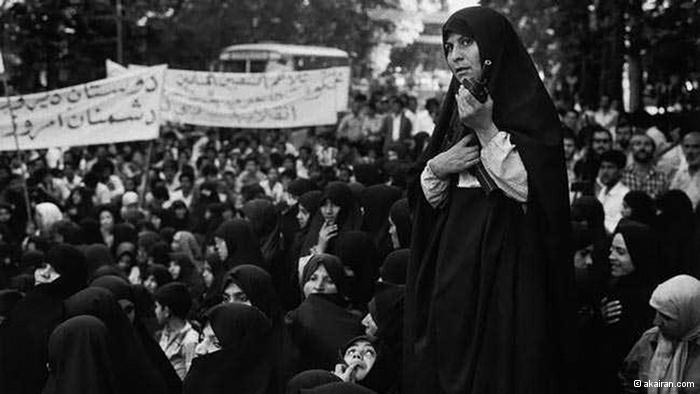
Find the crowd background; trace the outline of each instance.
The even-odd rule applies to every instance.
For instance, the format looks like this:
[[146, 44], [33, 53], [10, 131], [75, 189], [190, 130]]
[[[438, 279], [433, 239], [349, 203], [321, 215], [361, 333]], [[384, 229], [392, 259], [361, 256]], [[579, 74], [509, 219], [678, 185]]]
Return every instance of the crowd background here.
[[[352, 95], [350, 111], [335, 125], [287, 130], [243, 130], [165, 125], [156, 141], [1, 154], [0, 164], [0, 393], [17, 393], [102, 392], [195, 393], [236, 392], [244, 393], [325, 392], [401, 393], [403, 286], [410, 254], [411, 216], [407, 194], [414, 176], [412, 166], [429, 142], [441, 97], [420, 100], [409, 94], [378, 91]], [[700, 131], [697, 124], [622, 113], [606, 95], [589, 107], [558, 100], [571, 197], [577, 331], [571, 334], [571, 346], [576, 347], [580, 392], [637, 392], [632, 380], [682, 376], [700, 389], [700, 320], [697, 305], [700, 269]], [[674, 333], [663, 320], [683, 322]], [[674, 368], [659, 368], [662, 355]]]

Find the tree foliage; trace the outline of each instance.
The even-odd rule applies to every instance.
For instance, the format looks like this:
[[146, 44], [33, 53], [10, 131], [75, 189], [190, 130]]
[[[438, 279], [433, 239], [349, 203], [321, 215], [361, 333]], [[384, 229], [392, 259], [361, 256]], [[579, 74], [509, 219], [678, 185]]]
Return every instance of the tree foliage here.
[[356, 73], [366, 72], [366, 56], [373, 43], [375, 30], [385, 28], [382, 23], [370, 20], [366, 15], [366, 9], [378, 6], [393, 6], [384, 0], [121, 0], [124, 12], [117, 14], [117, 0], [26, 0], [9, 8], [1, 15], [8, 32], [4, 49], [22, 60], [22, 67], [15, 67], [11, 81], [17, 90], [25, 92], [79, 83], [104, 76], [104, 60], [108, 58], [117, 59], [117, 22], [121, 22], [125, 63], [157, 64], [166, 63], [174, 67], [193, 69], [207, 69], [223, 47], [234, 44], [265, 41], [338, 47], [351, 53]]

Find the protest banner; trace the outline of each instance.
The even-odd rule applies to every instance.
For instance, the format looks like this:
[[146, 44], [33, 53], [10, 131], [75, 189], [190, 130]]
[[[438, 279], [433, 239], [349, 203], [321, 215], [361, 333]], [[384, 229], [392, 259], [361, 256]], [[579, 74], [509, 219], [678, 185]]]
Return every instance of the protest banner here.
[[163, 85], [165, 66], [158, 66], [143, 69], [117, 76], [71, 87], [40, 93], [10, 97], [0, 105], [0, 151], [20, 149], [40, 149], [52, 147], [66, 147], [153, 139], [157, 138], [161, 121], [159, 108]]
[[[316, 70], [266, 73], [229, 73], [170, 69], [166, 70], [161, 108], [163, 120], [202, 126], [247, 128], [287, 128], [334, 124], [337, 120], [337, 113], [347, 109], [350, 78], [350, 71], [347, 66]], [[139, 69], [144, 66], [129, 65], [128, 71], [109, 65], [109, 71], [115, 75]]]

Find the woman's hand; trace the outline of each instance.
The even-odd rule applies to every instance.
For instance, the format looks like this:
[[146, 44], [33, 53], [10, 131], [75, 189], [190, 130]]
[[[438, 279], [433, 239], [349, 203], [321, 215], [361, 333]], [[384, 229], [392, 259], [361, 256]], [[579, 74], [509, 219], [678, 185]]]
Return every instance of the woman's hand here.
[[334, 374], [340, 378], [344, 382], [350, 382], [355, 383], [355, 373], [356, 367], [360, 364], [354, 363], [349, 365], [343, 364], [336, 364], [334, 371]]
[[601, 315], [605, 324], [610, 325], [619, 322], [621, 318], [622, 314], [622, 303], [618, 300], [610, 300], [606, 297], [601, 300]]
[[329, 241], [333, 238], [338, 235], [338, 226], [334, 223], [332, 224], [325, 221], [319, 232], [318, 242], [317, 249], [319, 253], [324, 253], [327, 247]]
[[439, 178], [445, 178], [449, 175], [455, 173], [460, 173], [478, 163], [480, 159], [480, 148], [477, 146], [467, 146], [475, 137], [470, 133], [445, 152], [440, 153], [428, 162], [431, 171]]
[[499, 132], [493, 121], [492, 115], [493, 109], [493, 102], [490, 96], [487, 97], [487, 101], [484, 103], [479, 102], [464, 86], [460, 86], [456, 99], [460, 120], [464, 125], [473, 129], [479, 136], [482, 145], [489, 141]]

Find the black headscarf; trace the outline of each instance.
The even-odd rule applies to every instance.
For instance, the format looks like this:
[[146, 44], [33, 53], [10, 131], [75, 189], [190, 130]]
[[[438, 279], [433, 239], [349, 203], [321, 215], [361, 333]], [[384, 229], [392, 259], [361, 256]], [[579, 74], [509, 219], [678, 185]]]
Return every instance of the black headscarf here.
[[[456, 33], [473, 38], [478, 45], [481, 61], [489, 59], [492, 63], [491, 77], [488, 82], [488, 89], [493, 102], [493, 122], [499, 130], [508, 132], [528, 173], [528, 199], [526, 216], [531, 218], [544, 252], [543, 271], [546, 275], [544, 291], [546, 295], [547, 331], [551, 333], [552, 364], [560, 366], [562, 371], [569, 371], [573, 357], [569, 353], [573, 320], [571, 287], [573, 283], [573, 266], [571, 262], [568, 183], [562, 144], [561, 126], [554, 106], [527, 51], [507, 18], [494, 10], [483, 7], [470, 7], [454, 12], [443, 26], [443, 42], [450, 33]], [[408, 275], [408, 283], [416, 283], [413, 279], [423, 260], [436, 225], [437, 213], [427, 201], [421, 190], [419, 175], [429, 160], [448, 148], [448, 142], [456, 136], [452, 133], [462, 131], [455, 97], [461, 83], [453, 76], [430, 142], [414, 171], [415, 177], [409, 198], [415, 208], [412, 243], [412, 260]], [[413, 289], [409, 288], [406, 310], [413, 311]]]
[[225, 304], [214, 307], [209, 313], [209, 320], [222, 349], [212, 353], [195, 358], [183, 384], [183, 394], [219, 394], [237, 393], [246, 394], [267, 394], [272, 386], [272, 357], [269, 344], [271, 332], [270, 322], [257, 308], [241, 304]]
[[280, 257], [283, 252], [283, 246], [280, 225], [280, 217], [274, 205], [270, 201], [262, 199], [255, 199], [246, 203], [242, 209], [244, 215], [250, 221], [252, 229], [259, 241], [261, 251], [266, 267], [273, 267]]
[[224, 290], [229, 284], [234, 283], [239, 286], [246, 295], [252, 304], [265, 314], [271, 321], [278, 320], [280, 317], [281, 311], [278, 298], [271, 277], [266, 271], [259, 267], [251, 265], [240, 265], [228, 272], [224, 281]]
[[352, 338], [362, 334], [361, 316], [354, 314], [339, 305], [331, 295], [323, 294], [310, 294], [299, 307], [287, 314], [287, 322], [291, 338], [299, 353], [300, 358], [297, 365], [299, 370], [316, 369], [327, 369], [334, 365], [337, 360], [339, 349]]
[[180, 272], [178, 278], [173, 280], [181, 282], [187, 285], [192, 294], [197, 295], [202, 291], [202, 279], [200, 273], [197, 271], [191, 258], [187, 253], [171, 253], [170, 257], [172, 261], [180, 267]]
[[172, 275], [170, 273], [167, 267], [163, 265], [159, 264], [148, 265], [146, 272], [145, 278], [148, 278], [149, 276], [153, 276], [158, 287], [160, 287], [173, 281]]
[[385, 259], [383, 264], [380, 269], [380, 276], [383, 282], [400, 285], [405, 285], [406, 281], [406, 271], [410, 260], [411, 252], [409, 248], [397, 250], [389, 254]]
[[328, 295], [328, 299], [333, 299], [337, 304], [344, 307], [351, 291], [349, 280], [346, 274], [343, 264], [339, 258], [333, 255], [321, 253], [312, 256], [304, 267], [300, 281], [300, 285], [303, 289], [304, 284], [310, 279], [313, 274], [320, 266], [324, 267], [335, 284], [338, 292], [338, 295]]
[[672, 190], [658, 197], [657, 206], [660, 212], [653, 227], [660, 238], [664, 262], [666, 260], [667, 267], [662, 274], [663, 278], [668, 278], [683, 273], [695, 273], [690, 271], [692, 255], [691, 241], [695, 230], [695, 225], [693, 221], [693, 210], [692, 203], [686, 194], [680, 190]]
[[113, 229], [114, 241], [115, 248], [119, 245], [124, 242], [128, 242], [134, 244], [136, 244], [138, 240], [138, 234], [136, 229], [131, 223], [126, 222], [115, 224]]
[[[192, 222], [190, 216], [190, 211], [186, 204], [183, 201], [180, 200], [173, 202], [169, 209], [168, 221], [167, 222], [167, 227], [173, 227], [176, 231], [187, 230], [187, 231], [191, 230]], [[180, 209], [185, 209], [186, 211], [184, 218], [178, 218], [175, 212]]]
[[309, 222], [306, 228], [309, 226], [311, 219], [318, 211], [321, 205], [322, 201], [323, 192], [318, 190], [313, 190], [301, 195], [298, 199], [298, 204], [302, 206], [309, 212], [310, 216]]
[[44, 262], [45, 258], [44, 253], [38, 250], [28, 250], [23, 253], [20, 262], [19, 269], [21, 273], [29, 274], [33, 274], [35, 269]]
[[297, 198], [313, 190], [317, 190], [316, 184], [310, 180], [302, 178], [293, 179], [289, 184], [287, 189], [288, 193]]
[[55, 327], [63, 321], [65, 313], [63, 301], [85, 286], [87, 271], [84, 256], [74, 247], [67, 245], [57, 245], [50, 249], [46, 256], [46, 262], [50, 263], [61, 276], [50, 283], [36, 285], [15, 307], [8, 319], [3, 334], [0, 338], [2, 352], [0, 352], [0, 392], [18, 392], [39, 393], [47, 379], [46, 361], [49, 336]]
[[90, 287], [104, 288], [111, 292], [114, 297], [117, 301], [122, 300], [127, 300], [134, 302], [133, 292], [131, 286], [127, 280], [119, 276], [105, 275], [95, 279], [90, 283]]
[[341, 378], [333, 373], [326, 370], [316, 369], [302, 372], [293, 377], [287, 384], [286, 394], [299, 394], [307, 391], [306, 390], [315, 388], [329, 383], [342, 382]]
[[366, 304], [372, 298], [375, 282], [378, 278], [380, 261], [379, 254], [375, 245], [372, 240], [365, 232], [359, 231], [349, 231], [339, 235], [336, 242], [335, 254], [340, 260], [344, 266], [352, 271], [352, 275], [348, 279], [349, 285], [349, 289], [348, 297], [353, 304], [361, 309], [365, 309]]
[[362, 382], [363, 385], [379, 392], [400, 392], [401, 377], [403, 354], [403, 320], [405, 287], [386, 283], [378, 283], [374, 297], [369, 305], [369, 311], [377, 327], [375, 348], [378, 352], [378, 357], [372, 369]]
[[171, 249], [170, 244], [164, 241], [159, 241], [152, 245], [152, 246], [148, 252], [150, 257], [152, 258], [152, 263], [165, 266], [169, 265]]
[[656, 214], [656, 208], [653, 199], [646, 193], [642, 191], [630, 191], [624, 196], [623, 200], [631, 210], [631, 216], [626, 219], [628, 219], [651, 226], [655, 222]]
[[228, 256], [225, 262], [225, 267], [229, 269], [244, 264], [256, 265], [261, 267], [266, 268], [259, 246], [259, 242], [253, 231], [249, 222], [242, 219], [232, 219], [224, 222], [215, 232], [215, 236], [224, 240], [228, 250]]
[[661, 269], [662, 261], [658, 239], [649, 226], [642, 223], [631, 221], [626, 221], [617, 226], [615, 234], [621, 233], [635, 269], [632, 273], [619, 279], [617, 284], [633, 285], [652, 289], [660, 280], [658, 273]]
[[17, 304], [23, 297], [23, 295], [20, 291], [12, 289], [6, 289], [4, 290], [0, 290], [0, 316], [4, 317], [8, 317]]
[[104, 243], [100, 230], [100, 224], [96, 219], [92, 218], [83, 218], [79, 223], [81, 230], [81, 239], [84, 244]]
[[50, 373], [42, 394], [115, 394], [119, 393], [116, 377], [113, 373], [115, 368], [111, 354], [110, 340], [108, 330], [104, 323], [92, 316], [76, 316], [65, 321], [54, 330], [50, 337], [48, 348], [48, 366]]
[[361, 230], [367, 232], [380, 250], [385, 251], [392, 250], [388, 232], [389, 225], [388, 221], [392, 205], [401, 198], [402, 191], [396, 187], [379, 184], [365, 188], [361, 194], [362, 207], [364, 208]]
[[[351, 230], [359, 230], [362, 222], [362, 214], [360, 210], [360, 204], [354, 196], [346, 183], [340, 182], [331, 182], [325, 188], [321, 200], [322, 204], [329, 200], [334, 204], [341, 208], [336, 219], [339, 234]], [[318, 242], [318, 238], [319, 232], [325, 220], [319, 210], [312, 218], [307, 236], [301, 250], [307, 251]], [[332, 251], [334, 246], [334, 240], [330, 240], [328, 247], [328, 251]]]
[[316, 387], [316, 388], [305, 390], [301, 390], [300, 393], [307, 394], [376, 394], [376, 392], [354, 383], [346, 382], [339, 382], [335, 383], [331, 383]]
[[395, 202], [392, 206], [390, 212], [390, 216], [391, 220], [395, 225], [401, 249], [410, 247], [412, 221], [407, 197]]
[[166, 385], [160, 373], [153, 365], [149, 359], [131, 324], [121, 309], [114, 295], [107, 289], [95, 287], [90, 287], [75, 294], [65, 301], [66, 317], [73, 317], [81, 315], [89, 315], [100, 319], [108, 329], [112, 347], [111, 352], [114, 358], [114, 372], [121, 392], [126, 392], [150, 394], [166, 392]]
[[87, 265], [88, 273], [88, 277], [90, 278], [94, 277], [94, 274], [97, 269], [103, 266], [107, 266], [115, 264], [114, 262], [112, 254], [107, 246], [103, 244], [93, 244], [85, 247], [85, 257]]

